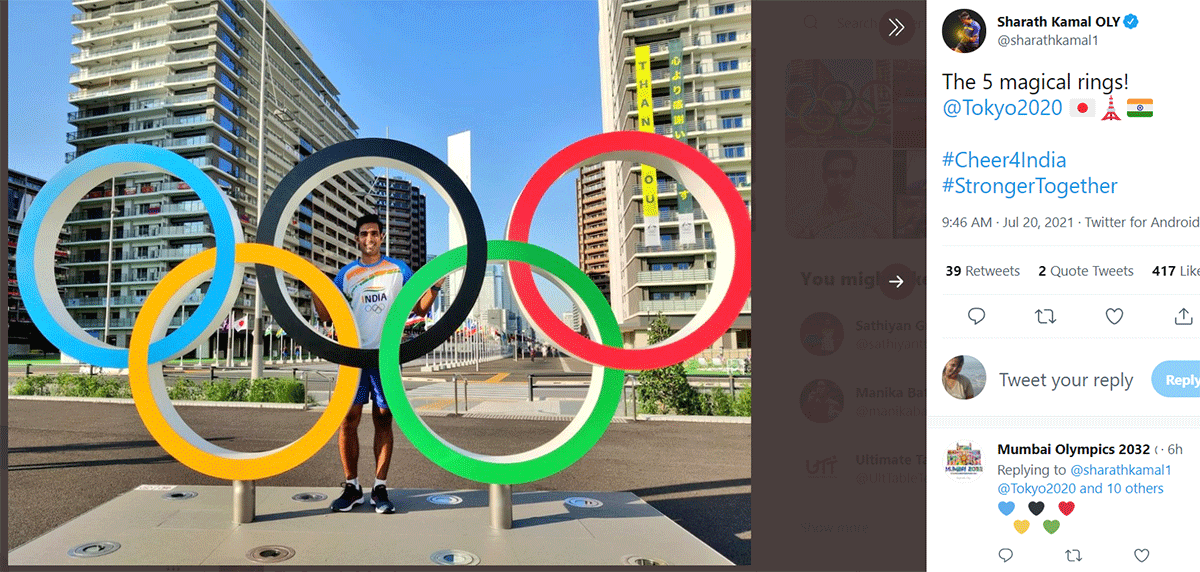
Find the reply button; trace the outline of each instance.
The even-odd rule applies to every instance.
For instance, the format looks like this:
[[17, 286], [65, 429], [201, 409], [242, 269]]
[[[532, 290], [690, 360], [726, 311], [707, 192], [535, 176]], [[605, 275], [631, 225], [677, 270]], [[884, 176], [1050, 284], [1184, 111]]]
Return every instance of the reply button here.
[[1152, 374], [1152, 385], [1159, 394], [1166, 397], [1200, 397], [1200, 361], [1165, 361], [1156, 366]]

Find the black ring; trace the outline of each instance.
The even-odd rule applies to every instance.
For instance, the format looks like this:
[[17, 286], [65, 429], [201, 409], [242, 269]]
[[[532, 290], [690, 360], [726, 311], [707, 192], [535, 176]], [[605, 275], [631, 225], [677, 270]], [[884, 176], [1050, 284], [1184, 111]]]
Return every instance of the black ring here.
[[[419, 147], [391, 139], [367, 138], [346, 141], [329, 146], [304, 159], [282, 179], [263, 209], [256, 242], [280, 247], [287, 226], [281, 223], [286, 215], [295, 212], [308, 193], [304, 191], [339, 173], [356, 168], [387, 166], [415, 174], [450, 198], [450, 207], [458, 213], [466, 234], [467, 258], [462, 285], [451, 305], [432, 327], [400, 347], [400, 362], [406, 363], [428, 354], [453, 336], [456, 330], [468, 317], [481, 291], [487, 260], [486, 232], [477, 203], [459, 176], [441, 160]], [[378, 349], [351, 348], [337, 343], [316, 332], [299, 314], [291, 299], [283, 293], [283, 271], [256, 263], [256, 273], [262, 298], [280, 326], [302, 346], [316, 355], [334, 363], [361, 368], [380, 368]], [[363, 165], [341, 166], [350, 160]]]

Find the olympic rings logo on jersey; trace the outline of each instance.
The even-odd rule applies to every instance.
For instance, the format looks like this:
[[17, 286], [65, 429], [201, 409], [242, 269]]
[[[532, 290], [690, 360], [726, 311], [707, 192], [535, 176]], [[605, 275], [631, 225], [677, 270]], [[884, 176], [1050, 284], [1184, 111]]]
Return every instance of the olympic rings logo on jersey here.
[[[101, 367], [128, 368], [135, 405], [148, 430], [168, 453], [194, 470], [220, 479], [253, 480], [280, 474], [307, 460], [333, 435], [352, 402], [360, 368], [379, 368], [400, 429], [424, 455], [451, 473], [487, 484], [518, 484], [550, 476], [578, 460], [600, 439], [619, 402], [624, 370], [662, 367], [686, 360], [714, 343], [735, 321], [749, 295], [751, 283], [750, 219], [740, 196], [728, 177], [705, 156], [684, 143], [650, 133], [623, 131], [592, 136], [567, 146], [539, 168], [519, 195], [508, 222], [505, 240], [488, 241], [478, 206], [463, 182], [444, 162], [419, 147], [389, 139], [358, 139], [334, 144], [307, 157], [282, 179], [263, 209], [256, 244], [245, 244], [236, 212], [229, 200], [198, 167], [170, 151], [146, 145], [116, 145], [97, 149], [76, 159], [46, 183], [31, 205], [17, 244], [17, 283], [34, 324], [64, 353]], [[557, 254], [527, 243], [532, 219], [541, 198], [558, 178], [582, 165], [610, 160], [651, 164], [683, 184], [712, 220], [717, 259], [713, 289], [695, 317], [671, 338], [645, 348], [623, 349], [615, 317], [597, 288], [578, 267]], [[579, 416], [551, 441], [526, 453], [502, 456], [481, 455], [454, 446], [432, 432], [416, 414], [403, 391], [400, 366], [432, 351], [450, 338], [466, 320], [480, 293], [488, 260], [504, 261], [515, 298], [537, 331], [560, 350], [593, 364], [592, 383]], [[70, 316], [58, 294], [52, 265], [35, 263], [52, 256], [60, 230], [74, 206], [96, 185], [133, 171], [162, 172], [181, 179], [197, 193], [212, 222], [217, 246], [184, 260], [152, 290], [134, 324], [129, 350], [111, 346], [87, 334]], [[362, 349], [348, 303], [329, 278], [309, 262], [281, 248], [287, 222], [311, 189], [338, 172], [383, 166], [411, 173], [442, 195], [465, 229], [466, 245], [433, 258], [409, 280], [386, 316], [380, 349]], [[261, 293], [276, 322], [312, 354], [341, 366], [328, 408], [304, 436], [283, 448], [260, 453], [236, 452], [211, 444], [186, 425], [171, 404], [162, 375], [162, 363], [189, 352], [214, 332], [236, 302], [244, 272], [253, 264]], [[402, 340], [408, 310], [434, 281], [461, 267], [464, 274], [456, 296], [438, 321], [412, 339]], [[339, 336], [337, 342], [314, 330], [284, 292], [284, 271], [308, 285], [329, 310]], [[565, 290], [581, 309], [598, 342], [570, 330], [549, 307], [534, 284], [533, 270]], [[211, 285], [198, 307], [174, 332], [166, 334], [172, 317], [190, 293], [208, 279]]]

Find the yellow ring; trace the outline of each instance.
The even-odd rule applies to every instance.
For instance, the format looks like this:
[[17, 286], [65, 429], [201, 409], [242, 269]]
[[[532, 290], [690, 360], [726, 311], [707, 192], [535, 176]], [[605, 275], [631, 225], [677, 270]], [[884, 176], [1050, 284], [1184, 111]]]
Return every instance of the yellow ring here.
[[[187, 259], [173, 270], [151, 291], [138, 315], [130, 340], [129, 355], [129, 377], [133, 400], [147, 429], [164, 450], [185, 465], [201, 473], [217, 478], [235, 480], [256, 480], [280, 474], [301, 464], [323, 447], [333, 435], [349, 410], [358, 386], [359, 368], [340, 366], [336, 386], [327, 408], [314, 425], [300, 438], [288, 445], [270, 451], [251, 453], [232, 451], [210, 443], [189, 427], [178, 414], [168, 396], [160, 363], [148, 364], [148, 351], [151, 340], [164, 337], [175, 310], [184, 297], [213, 273], [216, 257], [216, 249], [210, 249]], [[308, 285], [329, 310], [341, 343], [358, 348], [358, 336], [350, 309], [342, 294], [327, 276], [309, 262], [292, 253], [270, 245], [241, 243], [236, 245], [236, 263], [240, 265], [258, 263], [284, 270]]]

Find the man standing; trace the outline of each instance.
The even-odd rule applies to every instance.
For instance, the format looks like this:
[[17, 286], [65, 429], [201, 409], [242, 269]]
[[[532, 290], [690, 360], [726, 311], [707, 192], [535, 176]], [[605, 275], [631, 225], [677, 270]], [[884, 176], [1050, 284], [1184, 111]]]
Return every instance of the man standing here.
[[[382, 334], [382, 329], [392, 303], [401, 288], [414, 274], [406, 262], [381, 255], [380, 247], [385, 237], [377, 214], [366, 214], [356, 220], [356, 239], [360, 252], [360, 258], [341, 269], [334, 282], [348, 299], [360, 335], [362, 348], [378, 349]], [[393, 418], [383, 393], [379, 369], [365, 367], [362, 371], [354, 403], [340, 426], [338, 445], [346, 478], [342, 495], [331, 504], [332, 511], [348, 511], [363, 501], [362, 489], [357, 478], [359, 447], [357, 430], [364, 403], [373, 398], [372, 415], [374, 426], [374, 449], [376, 464], [376, 478], [370, 498], [377, 513], [392, 513], [396, 508], [387, 496], [386, 480], [393, 447]], [[444, 277], [423, 294], [412, 311], [419, 315], [426, 315], [443, 283]], [[322, 321], [330, 321], [329, 313], [319, 299], [313, 297], [316, 309]]]

